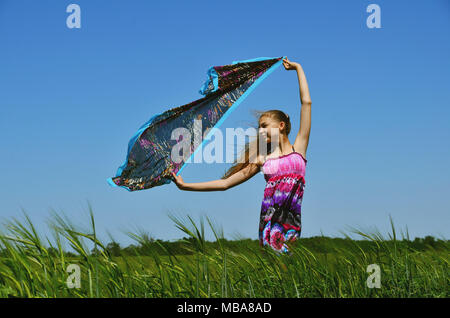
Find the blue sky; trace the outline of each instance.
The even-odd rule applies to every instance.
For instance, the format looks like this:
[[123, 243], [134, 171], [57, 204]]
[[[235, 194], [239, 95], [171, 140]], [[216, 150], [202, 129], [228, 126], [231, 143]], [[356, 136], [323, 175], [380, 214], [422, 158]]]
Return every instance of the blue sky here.
[[[204, 81], [208, 67], [251, 58], [285, 56], [303, 66], [308, 80], [312, 101], [312, 124], [302, 212], [303, 237], [318, 235], [337, 236], [349, 226], [389, 231], [389, 214], [399, 229], [408, 230], [411, 237], [430, 235], [449, 238], [450, 180], [449, 120], [450, 114], [450, 6], [448, 1], [238, 1], [38, 1], [0, 0], [0, 136], [2, 180], [0, 218], [21, 217], [21, 209], [26, 210], [43, 234], [50, 209], [64, 212], [77, 224], [88, 225], [87, 200], [92, 204], [99, 232], [107, 241], [106, 230], [124, 245], [132, 242], [122, 231], [140, 227], [156, 238], [171, 240], [184, 236], [167, 216], [167, 212], [198, 217], [205, 214], [223, 226], [226, 238], [247, 237], [257, 240], [259, 216], [265, 182], [262, 173], [226, 192], [199, 192], [181, 191], [173, 184], [134, 192], [108, 186], [106, 179], [114, 175], [125, 158], [128, 141], [142, 124], [155, 114], [200, 98], [198, 91]], [[251, 110], [281, 109], [289, 114], [292, 122], [291, 144], [299, 127], [300, 102], [296, 74], [279, 67], [228, 118], [221, 128], [255, 125]], [[217, 180], [230, 164], [192, 164], [184, 168], [182, 175], [186, 182]], [[71, 2], [81, 6], [81, 30], [66, 27], [66, 8]], [[368, 29], [366, 8], [372, 2], [381, 7], [381, 29]]]

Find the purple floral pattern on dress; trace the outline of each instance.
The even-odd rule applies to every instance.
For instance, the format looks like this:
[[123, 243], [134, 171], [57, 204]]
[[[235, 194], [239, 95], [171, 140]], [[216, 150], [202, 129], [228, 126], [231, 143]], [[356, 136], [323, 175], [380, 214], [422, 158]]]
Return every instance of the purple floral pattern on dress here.
[[[275, 251], [283, 254], [290, 253], [288, 246], [288, 242], [293, 242], [299, 239], [301, 235], [301, 207], [305, 183], [304, 175], [306, 160], [301, 156], [290, 156], [286, 155], [274, 160], [285, 161], [279, 166], [285, 168], [279, 169], [276, 174], [265, 175], [267, 181], [262, 202], [259, 229], [259, 240], [261, 246], [269, 246]], [[299, 167], [298, 170], [292, 169], [292, 167]]]

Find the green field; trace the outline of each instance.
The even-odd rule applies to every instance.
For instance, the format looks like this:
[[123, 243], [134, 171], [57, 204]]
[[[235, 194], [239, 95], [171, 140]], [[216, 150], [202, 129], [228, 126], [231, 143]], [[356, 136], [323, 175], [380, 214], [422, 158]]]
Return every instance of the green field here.
[[[379, 232], [366, 233], [356, 230], [351, 231], [351, 235], [358, 235], [361, 239], [319, 237], [301, 239], [292, 248], [292, 256], [279, 255], [268, 249], [261, 249], [256, 240], [225, 240], [221, 229], [207, 218], [196, 223], [189, 217], [183, 219], [170, 216], [174, 223], [185, 235], [184, 239], [174, 242], [156, 241], [144, 233], [127, 233], [137, 243], [124, 248], [114, 242], [105, 243], [97, 240], [93, 213], [91, 209], [91, 230], [83, 231], [69, 221], [55, 213], [49, 225], [52, 236], [43, 238], [37, 231], [26, 213], [22, 221], [15, 219], [4, 222], [0, 234], [0, 297], [449, 297], [449, 241], [443, 239], [437, 240], [430, 236], [423, 239], [410, 240], [407, 233], [399, 238], [392, 223], [392, 232], [384, 238]], [[380, 287], [368, 288], [367, 281], [372, 272], [367, 271], [369, 264], [378, 264], [380, 271]], [[70, 286], [66, 281], [75, 282], [70, 264], [75, 264], [79, 269], [80, 286]], [[205, 240], [205, 230], [211, 230], [216, 239], [212, 242]]]

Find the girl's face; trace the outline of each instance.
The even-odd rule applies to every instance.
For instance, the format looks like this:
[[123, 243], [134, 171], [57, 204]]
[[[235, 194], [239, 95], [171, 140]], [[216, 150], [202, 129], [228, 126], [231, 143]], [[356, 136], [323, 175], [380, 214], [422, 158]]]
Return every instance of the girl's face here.
[[258, 126], [260, 136], [265, 139], [268, 144], [274, 136], [275, 138], [279, 133], [282, 124], [274, 120], [267, 116], [264, 116], [260, 118], [259, 123], [259, 128]]

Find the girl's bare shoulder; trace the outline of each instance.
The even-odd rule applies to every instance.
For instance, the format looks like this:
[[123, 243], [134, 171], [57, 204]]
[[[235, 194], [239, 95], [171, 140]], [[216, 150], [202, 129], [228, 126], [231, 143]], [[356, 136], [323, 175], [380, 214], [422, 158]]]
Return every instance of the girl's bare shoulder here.
[[265, 161], [265, 157], [263, 155], [259, 154], [256, 159], [255, 165], [256, 164], [259, 168], [263, 168], [262, 167]]

